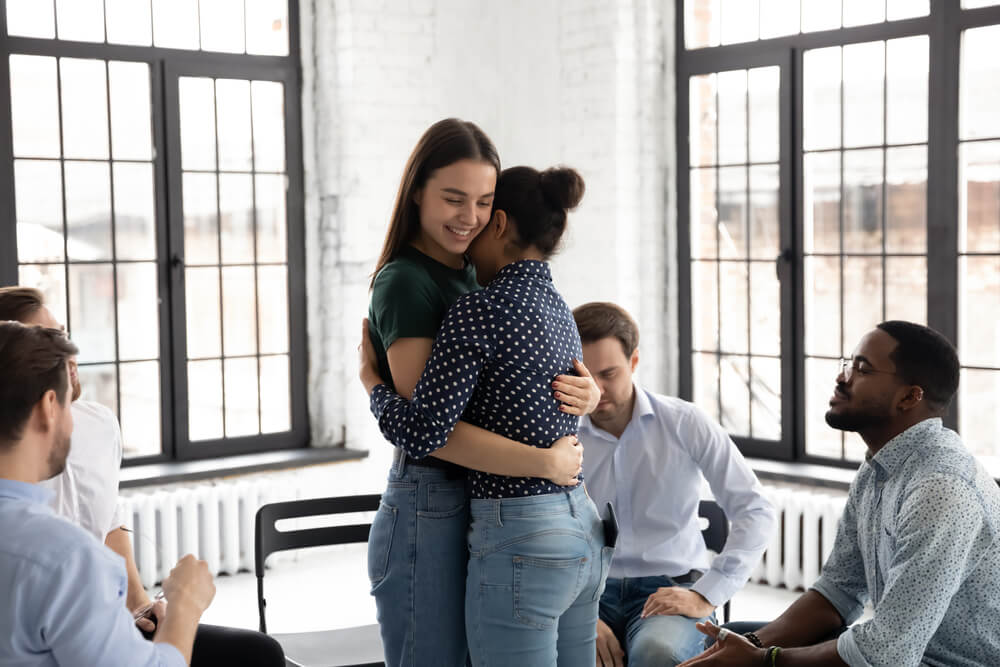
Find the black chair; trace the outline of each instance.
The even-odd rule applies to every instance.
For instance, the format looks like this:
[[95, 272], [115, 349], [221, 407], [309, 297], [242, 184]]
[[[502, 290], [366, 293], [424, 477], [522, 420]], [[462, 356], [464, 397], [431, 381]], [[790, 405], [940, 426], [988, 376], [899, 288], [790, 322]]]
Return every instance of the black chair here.
[[[264, 586], [265, 560], [270, 554], [280, 551], [318, 546], [367, 542], [371, 523], [281, 531], [276, 530], [275, 523], [282, 519], [371, 511], [378, 510], [380, 495], [369, 495], [322, 498], [273, 503], [262, 506], [256, 514], [255, 529], [255, 562], [260, 632], [266, 633]], [[285, 652], [287, 665], [294, 667], [384, 667], [382, 645], [378, 624], [334, 630], [273, 635]]]
[[[699, 517], [708, 520], [708, 525], [701, 533], [708, 549], [717, 553], [721, 553], [729, 534], [729, 524], [724, 511], [714, 500], [702, 500], [699, 504]], [[730, 604], [728, 600], [723, 607], [724, 623], [728, 623], [730, 618]]]

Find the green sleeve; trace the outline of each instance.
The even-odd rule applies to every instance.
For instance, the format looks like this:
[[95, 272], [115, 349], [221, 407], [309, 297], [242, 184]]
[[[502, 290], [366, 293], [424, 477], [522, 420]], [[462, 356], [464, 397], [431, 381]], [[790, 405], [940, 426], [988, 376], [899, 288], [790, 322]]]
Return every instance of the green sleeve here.
[[371, 300], [373, 324], [386, 351], [398, 338], [435, 338], [444, 314], [438, 287], [422, 268], [401, 261], [385, 267], [377, 276], [373, 286]]

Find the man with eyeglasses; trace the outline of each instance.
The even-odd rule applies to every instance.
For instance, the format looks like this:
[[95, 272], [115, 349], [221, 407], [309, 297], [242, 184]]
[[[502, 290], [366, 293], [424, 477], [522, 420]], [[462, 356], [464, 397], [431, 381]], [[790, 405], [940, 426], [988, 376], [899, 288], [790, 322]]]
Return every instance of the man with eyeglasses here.
[[[774, 622], [740, 636], [737, 624], [721, 629], [706, 623], [699, 628], [716, 643], [681, 667], [732, 665], [882, 665], [896, 667], [922, 664], [955, 666], [1000, 665], [1000, 489], [981, 464], [967, 451], [958, 435], [941, 424], [958, 386], [960, 366], [955, 349], [943, 336], [924, 326], [904, 321], [887, 321], [865, 335], [837, 377], [825, 421], [835, 429], [858, 432], [869, 450], [852, 485], [833, 549], [816, 583]], [[873, 618], [852, 626], [869, 600], [873, 607]]]

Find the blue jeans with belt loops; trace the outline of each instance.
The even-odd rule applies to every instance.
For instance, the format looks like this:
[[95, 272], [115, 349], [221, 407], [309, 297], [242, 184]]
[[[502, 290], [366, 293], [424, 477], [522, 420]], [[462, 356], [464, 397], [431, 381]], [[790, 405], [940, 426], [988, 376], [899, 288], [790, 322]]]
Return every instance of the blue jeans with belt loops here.
[[521, 667], [575, 667], [594, 664], [598, 606], [614, 549], [605, 546], [603, 527], [596, 508], [582, 486], [562, 493], [510, 499], [475, 499], [471, 500], [470, 555], [466, 593], [466, 624], [472, 663], [478, 667], [516, 666]]
[[468, 499], [465, 476], [457, 476], [445, 470], [406, 464], [406, 460], [398, 451], [370, 532], [368, 547], [368, 572], [376, 607], [387, 667], [465, 667], [468, 655], [464, 619], [465, 584], [468, 553], [466, 538], [468, 526]]

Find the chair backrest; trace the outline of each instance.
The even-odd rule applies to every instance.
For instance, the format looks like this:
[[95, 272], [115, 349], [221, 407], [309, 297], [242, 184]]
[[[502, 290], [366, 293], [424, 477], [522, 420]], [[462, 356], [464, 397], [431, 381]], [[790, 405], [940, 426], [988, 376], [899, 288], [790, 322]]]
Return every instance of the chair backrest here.
[[703, 537], [707, 548], [717, 553], [721, 553], [727, 539], [729, 531], [729, 525], [724, 510], [713, 500], [702, 500], [699, 504], [699, 516], [708, 520], [708, 525], [702, 532]]
[[367, 542], [371, 524], [367, 523], [278, 531], [275, 522], [284, 519], [373, 511], [379, 508], [380, 494], [365, 495], [307, 499], [266, 504], [257, 511], [255, 523], [255, 573], [257, 578], [259, 621], [260, 632], [266, 632], [265, 608], [266, 604], [263, 594], [263, 579], [265, 571], [265, 561], [270, 554], [281, 551], [319, 546]]

